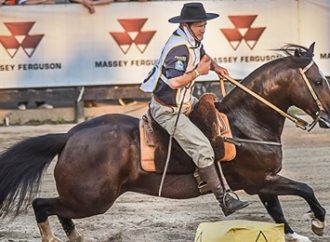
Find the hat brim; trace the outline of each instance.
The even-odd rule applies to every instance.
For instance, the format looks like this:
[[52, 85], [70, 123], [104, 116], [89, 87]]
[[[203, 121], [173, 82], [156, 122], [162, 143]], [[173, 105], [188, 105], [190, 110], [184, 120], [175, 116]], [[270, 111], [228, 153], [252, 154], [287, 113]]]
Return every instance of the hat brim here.
[[179, 16], [173, 17], [168, 20], [171, 23], [189, 23], [205, 21], [211, 20], [216, 18], [219, 17], [219, 14], [213, 13], [206, 13], [206, 17], [205, 17], [198, 19], [181, 19], [181, 17]]

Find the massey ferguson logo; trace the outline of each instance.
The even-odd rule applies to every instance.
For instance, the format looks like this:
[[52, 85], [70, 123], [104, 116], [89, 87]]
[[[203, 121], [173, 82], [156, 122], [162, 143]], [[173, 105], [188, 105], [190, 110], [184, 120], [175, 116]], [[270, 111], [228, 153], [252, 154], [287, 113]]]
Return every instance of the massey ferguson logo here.
[[251, 27], [258, 15], [246, 15], [244, 16], [228, 16], [230, 20], [233, 24], [236, 27], [231, 29], [228, 28], [220, 29], [226, 38], [233, 49], [236, 50], [239, 46], [243, 39], [251, 50], [254, 48], [258, 41], [260, 37], [266, 28], [264, 27]]
[[14, 57], [21, 46], [28, 57], [32, 56], [41, 40], [45, 34], [36, 34], [30, 35], [29, 33], [35, 22], [17, 22], [13, 23], [3, 23], [12, 35], [0, 35], [0, 42], [7, 52], [11, 58], [15, 58]]
[[133, 43], [137, 46], [138, 50], [143, 54], [152, 38], [156, 32], [157, 31], [142, 31], [142, 29], [144, 25], [148, 19], [146, 18], [142, 18], [144, 19], [118, 19], [118, 21], [125, 31], [123, 32], [110, 32], [111, 35], [125, 55], [128, 52], [131, 47]]

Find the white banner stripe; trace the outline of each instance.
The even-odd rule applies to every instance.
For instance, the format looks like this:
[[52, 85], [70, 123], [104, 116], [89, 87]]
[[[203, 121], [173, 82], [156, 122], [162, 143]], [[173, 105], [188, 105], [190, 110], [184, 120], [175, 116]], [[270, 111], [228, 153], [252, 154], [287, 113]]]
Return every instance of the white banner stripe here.
[[[152, 1], [150, 2], [117, 2], [109, 5], [96, 7], [96, 13], [91, 15], [79, 4], [65, 5], [4, 6], [0, 8], [0, 88], [52, 87], [61, 86], [140, 84], [152, 67], [166, 41], [178, 25], [168, 23], [168, 19], [179, 14], [184, 1]], [[229, 70], [234, 78], [241, 79], [261, 65], [271, 60], [279, 57], [278, 53], [271, 51], [288, 43], [300, 44], [307, 47], [315, 41], [315, 60], [326, 76], [330, 76], [330, 31], [329, 27], [330, 11], [330, 3], [326, 0], [295, 1], [279, 0], [239, 0], [235, 1], [203, 1], [206, 11], [220, 14], [219, 18], [208, 22], [205, 38], [203, 42], [207, 53]], [[201, 76], [198, 80], [214, 80], [218, 77], [212, 73], [207, 76]]]

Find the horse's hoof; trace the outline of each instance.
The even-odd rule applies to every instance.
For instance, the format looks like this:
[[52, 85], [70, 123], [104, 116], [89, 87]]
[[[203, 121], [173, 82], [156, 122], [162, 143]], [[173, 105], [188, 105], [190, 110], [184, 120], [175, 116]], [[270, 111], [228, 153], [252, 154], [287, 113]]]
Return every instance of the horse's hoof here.
[[71, 240], [70, 238], [69, 242], [89, 242], [89, 240], [87, 240], [81, 236], [80, 236], [76, 238]]
[[291, 233], [285, 234], [285, 241], [288, 242], [312, 242], [308, 237], [300, 235], [294, 232], [295, 233]]
[[43, 239], [42, 242], [63, 242], [63, 241], [55, 237], [54, 237], [50, 239]]
[[323, 235], [325, 226], [325, 222], [321, 222], [321, 221], [315, 218], [313, 220], [312, 218], [311, 227], [312, 225], [312, 230], [316, 235], [321, 236]]
[[74, 231], [73, 230], [69, 236], [69, 242], [96, 242], [99, 241], [91, 238], [87, 238], [81, 235], [75, 230]]
[[51, 239], [50, 242], [63, 242], [63, 241], [55, 237]]
[[81, 236], [79, 238], [75, 238], [77, 239], [71, 241], [70, 239], [69, 242], [96, 242], [98, 241], [90, 238], [86, 238]]

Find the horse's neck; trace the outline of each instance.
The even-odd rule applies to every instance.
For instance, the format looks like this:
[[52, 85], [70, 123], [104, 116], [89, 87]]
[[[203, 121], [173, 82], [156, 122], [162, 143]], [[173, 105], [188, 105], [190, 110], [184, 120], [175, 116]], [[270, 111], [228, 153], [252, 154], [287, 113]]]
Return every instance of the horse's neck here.
[[[220, 108], [224, 113], [226, 113], [230, 121], [234, 131], [237, 135], [249, 138], [267, 140], [279, 140], [283, 129], [285, 118], [280, 115], [255, 98], [239, 89], [235, 88], [227, 97], [225, 97], [221, 103]], [[285, 92], [281, 91], [280, 89], [271, 91], [258, 88], [253, 84], [249, 83], [248, 87], [284, 111], [286, 111], [289, 106], [285, 96]], [[264, 82], [262, 87], [267, 87]]]

